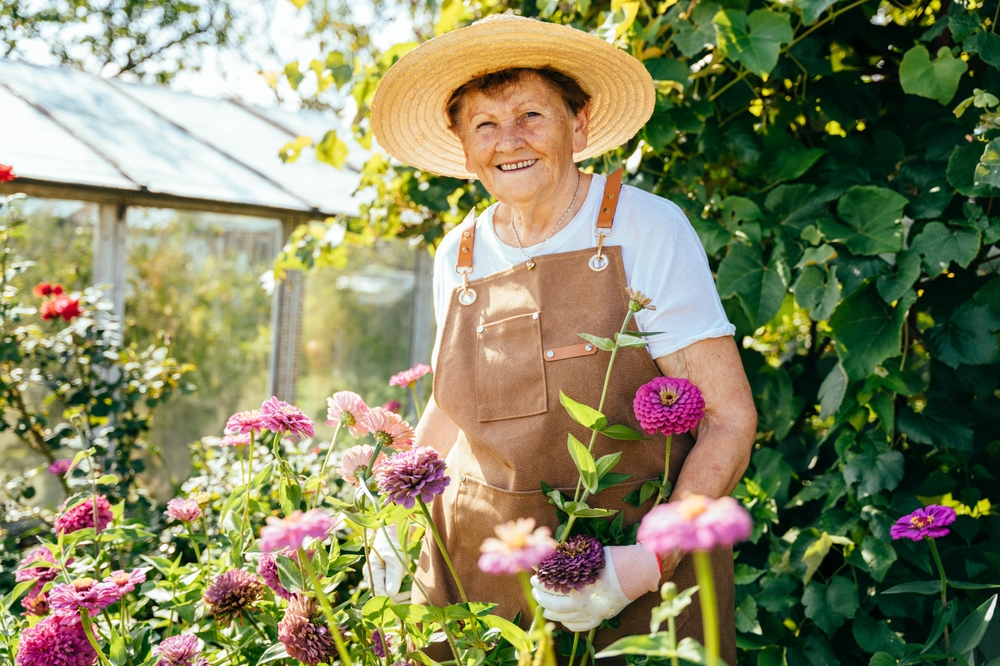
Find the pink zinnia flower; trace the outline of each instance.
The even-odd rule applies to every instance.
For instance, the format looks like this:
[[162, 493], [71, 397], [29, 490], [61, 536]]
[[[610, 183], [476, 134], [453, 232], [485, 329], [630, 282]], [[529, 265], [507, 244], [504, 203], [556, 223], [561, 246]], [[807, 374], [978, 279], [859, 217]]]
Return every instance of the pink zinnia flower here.
[[165, 639], [153, 648], [153, 653], [161, 657], [158, 663], [163, 666], [208, 666], [208, 661], [201, 657], [201, 647], [200, 642], [194, 634], [179, 634]]
[[394, 399], [389, 399], [382, 407], [386, 410], [397, 414], [401, 413], [402, 406], [399, 401]]
[[100, 533], [111, 523], [113, 516], [110, 503], [104, 495], [85, 500], [75, 505], [56, 519], [55, 524], [56, 532], [60, 534], [75, 532], [82, 529], [95, 527], [95, 505], [97, 518], [96, 532]]
[[267, 525], [262, 528], [259, 544], [262, 552], [267, 553], [288, 549], [292, 552], [297, 552], [306, 537], [311, 537], [318, 540], [324, 539], [338, 527], [338, 521], [320, 509], [313, 509], [307, 512], [294, 511], [292, 515], [282, 519], [272, 516], [266, 519]]
[[366, 434], [367, 430], [361, 423], [361, 418], [367, 413], [369, 409], [363, 400], [358, 394], [348, 391], [340, 391], [327, 399], [328, 408], [326, 425], [333, 426], [338, 425], [347, 426], [352, 436], [356, 438]]
[[74, 580], [71, 584], [56, 585], [49, 593], [48, 597], [49, 603], [54, 611], [59, 612], [73, 613], [86, 610], [93, 616], [103, 609], [119, 600], [120, 596], [116, 585], [112, 583], [99, 582], [87, 577]]
[[74, 614], [55, 614], [24, 630], [20, 637], [16, 666], [91, 666], [97, 661], [97, 655], [87, 638], [78, 615]]
[[261, 582], [256, 576], [242, 569], [232, 569], [222, 574], [215, 579], [205, 592], [203, 597], [217, 621], [224, 626], [228, 626], [232, 620], [238, 617], [244, 612], [250, 610], [263, 593]]
[[900, 518], [890, 529], [890, 533], [894, 541], [905, 537], [914, 541], [919, 541], [925, 538], [941, 538], [950, 533], [950, 529], [946, 527], [956, 520], [956, 511], [951, 507], [932, 504]]
[[252, 432], [259, 432], [265, 428], [264, 421], [260, 410], [247, 410], [232, 415], [228, 420], [225, 427], [226, 432], [233, 435], [242, 434], [248, 434]]
[[704, 416], [705, 402], [700, 390], [693, 384], [685, 379], [668, 377], [657, 377], [639, 388], [633, 402], [634, 412], [642, 427], [649, 435], [658, 432], [664, 435], [670, 435], [686, 432], [695, 428]]
[[411, 450], [397, 453], [378, 463], [374, 470], [380, 491], [386, 495], [385, 502], [399, 504], [412, 509], [418, 496], [424, 503], [432, 501], [435, 496], [443, 492], [450, 482], [450, 477], [445, 475], [446, 466], [444, 461], [432, 447], [416, 447]]
[[43, 584], [36, 584], [29, 592], [26, 596], [21, 599], [21, 603], [24, 609], [24, 615], [29, 616], [43, 617], [49, 613], [50, 608], [46, 594], [43, 590]]
[[222, 437], [219, 443], [221, 446], [238, 447], [246, 446], [250, 444], [250, 435], [248, 431], [247, 433], [227, 434]]
[[[340, 464], [336, 471], [344, 479], [356, 487], [360, 484], [357, 475], [361, 470], [367, 472], [374, 451], [374, 447], [367, 445], [357, 445], [345, 451], [341, 459]], [[377, 462], [384, 460], [386, 457], [384, 453], [380, 451]]]
[[122, 570], [114, 571], [102, 581], [102, 583], [114, 586], [119, 599], [135, 589], [135, 587], [146, 581], [146, 569], [136, 569], [129, 572]]
[[291, 599], [292, 595], [287, 588], [284, 587], [280, 580], [276, 559], [271, 553], [263, 553], [259, 559], [257, 568], [257, 572], [269, 588], [270, 588], [280, 597], [287, 600]]
[[328, 661], [337, 655], [336, 644], [330, 633], [329, 629], [318, 615], [316, 600], [295, 594], [289, 603], [284, 616], [278, 625], [278, 639], [284, 645], [289, 656], [311, 666]]
[[546, 588], [566, 594], [573, 590], [579, 590], [596, 581], [606, 564], [603, 546], [598, 539], [585, 535], [574, 535], [556, 546], [555, 551], [538, 564], [537, 575], [538, 579]]
[[414, 387], [420, 378], [433, 371], [427, 364], [419, 363], [409, 369], [401, 372], [393, 376], [390, 380], [389, 385], [403, 387]]
[[202, 515], [202, 511], [197, 501], [192, 499], [176, 498], [168, 502], [166, 511], [163, 513], [168, 517], [184, 523], [189, 523], [200, 519]]
[[737, 500], [727, 496], [716, 500], [700, 495], [691, 494], [680, 501], [660, 505], [651, 510], [643, 519], [637, 534], [637, 540], [661, 556], [678, 549], [684, 552], [707, 551], [720, 547], [728, 547], [749, 537], [752, 531], [752, 521], [748, 512]]
[[[35, 581], [41, 585], [54, 579], [58, 573], [58, 562], [46, 546], [38, 546], [29, 551], [18, 565], [15, 575], [15, 582]], [[54, 566], [32, 566], [40, 563], [46, 563]]]
[[404, 450], [410, 448], [414, 437], [414, 433], [409, 424], [403, 420], [400, 416], [381, 407], [376, 407], [369, 410], [362, 418], [360, 422], [367, 431], [373, 434], [377, 442], [381, 443], [383, 447], [391, 447]]
[[557, 542], [552, 538], [550, 529], [545, 526], [535, 528], [535, 518], [522, 518], [515, 520], [494, 527], [498, 538], [490, 537], [485, 540], [480, 547], [481, 555], [477, 564], [481, 571], [491, 574], [516, 574], [522, 571], [531, 571], [544, 559], [556, 551]]
[[47, 469], [49, 473], [57, 476], [61, 476], [65, 475], [72, 465], [72, 459], [58, 459], [50, 464]]
[[267, 430], [285, 435], [296, 437], [314, 437], [314, 423], [299, 408], [279, 400], [273, 396], [263, 403], [260, 411], [264, 426]]

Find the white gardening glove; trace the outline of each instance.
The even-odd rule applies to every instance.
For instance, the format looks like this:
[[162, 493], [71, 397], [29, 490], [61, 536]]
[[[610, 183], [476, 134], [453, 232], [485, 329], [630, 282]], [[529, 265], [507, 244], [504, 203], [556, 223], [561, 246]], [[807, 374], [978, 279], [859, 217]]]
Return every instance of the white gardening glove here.
[[404, 567], [393, 551], [393, 547], [401, 556], [403, 551], [399, 541], [396, 525], [391, 525], [386, 528], [379, 528], [371, 545], [369, 561], [363, 567], [364, 576], [374, 596], [388, 596], [396, 603], [404, 603], [410, 601], [410, 591], [399, 591], [405, 574]]
[[605, 567], [600, 573], [597, 580], [581, 590], [573, 590], [565, 594], [546, 588], [535, 575], [531, 578], [532, 596], [544, 610], [543, 617], [563, 624], [569, 631], [582, 632], [597, 627], [605, 620], [615, 616], [634, 600], [645, 593], [657, 590], [661, 573], [659, 561], [654, 553], [640, 544], [630, 546], [618, 546], [604, 547]]

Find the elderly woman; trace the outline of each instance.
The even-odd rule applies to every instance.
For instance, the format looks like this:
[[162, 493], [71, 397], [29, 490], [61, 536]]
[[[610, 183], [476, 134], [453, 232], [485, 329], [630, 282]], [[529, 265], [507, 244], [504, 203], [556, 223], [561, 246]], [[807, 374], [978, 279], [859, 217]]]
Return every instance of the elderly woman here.
[[[579, 338], [580, 332], [609, 337], [619, 330], [629, 303], [628, 287], [648, 295], [652, 305], [634, 316], [639, 331], [658, 331], [646, 349], [627, 349], [617, 356], [604, 410], [610, 422], [639, 427], [631, 408], [637, 387], [661, 375], [688, 378], [703, 391], [707, 411], [694, 439], [675, 436], [670, 458], [675, 499], [691, 492], [716, 497], [730, 494], [747, 466], [755, 433], [756, 413], [738, 351], [699, 239], [678, 205], [622, 183], [620, 170], [608, 177], [579, 171], [575, 163], [619, 146], [635, 135], [652, 113], [656, 89], [641, 63], [598, 38], [568, 27], [502, 14], [429, 41], [401, 58], [384, 77], [372, 102], [372, 128], [381, 147], [404, 163], [441, 175], [478, 179], [497, 201], [477, 217], [473, 212], [443, 239], [435, 258], [434, 288], [437, 323], [434, 394], [417, 429], [417, 440], [446, 454], [452, 483], [434, 505], [434, 518], [470, 599], [498, 603], [501, 615], [530, 617], [516, 581], [482, 574], [476, 567], [480, 545], [499, 523], [526, 516], [553, 528], [559, 523], [540, 485], [573, 490], [578, 475], [566, 448], [567, 433], [584, 434], [559, 405], [559, 390], [594, 407], [600, 399], [609, 356]], [[549, 618], [574, 631], [588, 630], [621, 613], [620, 629], [598, 632], [595, 643], [604, 644], [624, 634], [648, 633], [649, 611], [659, 602], [658, 585], [672, 579], [683, 589], [696, 584], [690, 558], [672, 555], [661, 561], [642, 545], [606, 547], [606, 567], [593, 585], [563, 596], [535, 584], [534, 595]], [[665, 439], [625, 443], [599, 436], [594, 456], [624, 451], [617, 471], [634, 475], [630, 483], [593, 497], [592, 504], [624, 511], [627, 522], [638, 521], [653, 502], [636, 509], [619, 500], [627, 491], [661, 475], [664, 465]], [[426, 544], [416, 574], [430, 598], [418, 600], [440, 606], [461, 601], [437, 547]], [[735, 664], [732, 553], [728, 550], [713, 553], [722, 622], [723, 659]], [[397, 595], [401, 575], [392, 565], [373, 574], [375, 591]], [[678, 620], [680, 635], [701, 636], [700, 610], [696, 602]], [[375, 545], [389, 563], [395, 559], [385, 543]]]

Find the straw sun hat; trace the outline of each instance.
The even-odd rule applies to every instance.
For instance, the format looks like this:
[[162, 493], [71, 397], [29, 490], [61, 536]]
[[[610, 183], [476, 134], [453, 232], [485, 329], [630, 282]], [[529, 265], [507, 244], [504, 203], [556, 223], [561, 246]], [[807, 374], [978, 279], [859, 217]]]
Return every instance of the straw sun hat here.
[[593, 157], [629, 141], [650, 118], [655, 102], [655, 89], [650, 75], [638, 60], [597, 37], [571, 27], [501, 13], [428, 41], [406, 54], [391, 67], [380, 82], [371, 105], [371, 125], [380, 147], [403, 163], [435, 174], [463, 178], [476, 178], [466, 171], [462, 143], [448, 127], [446, 107], [453, 92], [474, 77], [510, 68], [538, 68], [549, 66], [573, 77], [592, 98], [587, 148], [573, 156], [575, 161]]

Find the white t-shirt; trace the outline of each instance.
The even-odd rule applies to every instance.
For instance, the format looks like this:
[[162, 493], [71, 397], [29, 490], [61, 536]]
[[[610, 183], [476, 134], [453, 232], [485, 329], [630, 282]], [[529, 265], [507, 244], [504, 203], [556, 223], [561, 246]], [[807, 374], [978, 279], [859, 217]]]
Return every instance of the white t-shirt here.
[[[634, 316], [640, 331], [661, 331], [661, 335], [651, 336], [648, 349], [653, 359], [665, 356], [703, 339], [732, 336], [736, 329], [728, 320], [721, 303], [703, 246], [683, 211], [671, 201], [627, 185], [622, 188], [611, 236], [605, 240], [605, 246], [621, 246], [627, 284], [650, 297], [656, 311], [642, 310]], [[567, 225], [543, 243], [524, 248], [528, 255], [533, 256], [596, 248], [597, 238], [594, 229], [607, 178], [595, 174], [583, 206]], [[477, 218], [471, 281], [526, 262], [525, 255], [515, 246], [509, 246], [499, 239], [493, 226], [494, 203]], [[462, 277], [455, 269], [461, 232], [472, 223], [462, 223], [443, 238], [436, 254], [433, 281], [435, 313], [438, 329], [432, 364], [436, 361], [442, 326], [454, 288], [462, 284]]]

